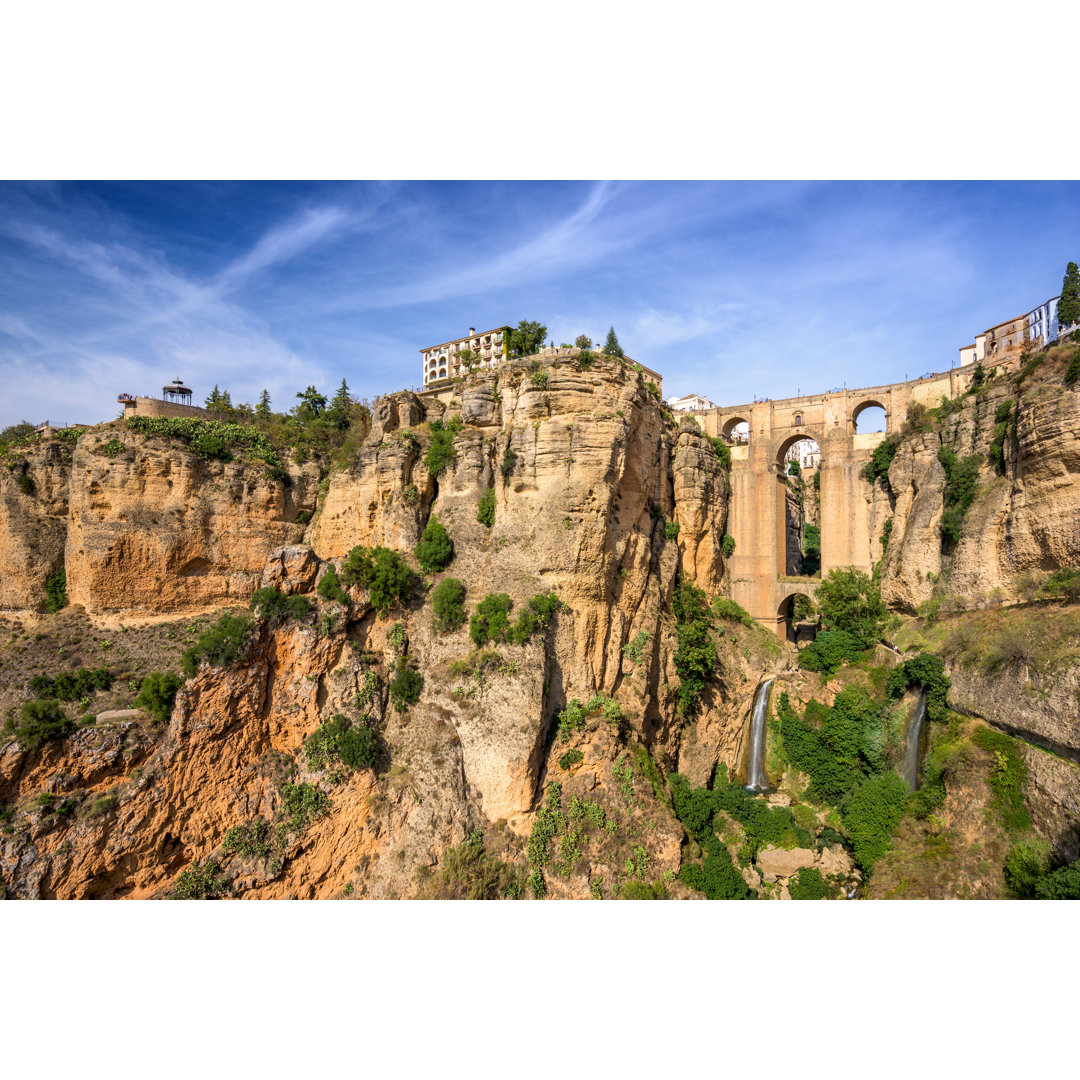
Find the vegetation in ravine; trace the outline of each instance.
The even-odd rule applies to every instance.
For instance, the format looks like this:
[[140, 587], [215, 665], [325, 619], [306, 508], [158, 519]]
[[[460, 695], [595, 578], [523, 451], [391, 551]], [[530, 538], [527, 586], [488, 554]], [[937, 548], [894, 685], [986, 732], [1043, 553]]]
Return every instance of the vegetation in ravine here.
[[194, 677], [200, 664], [205, 660], [215, 667], [228, 667], [238, 659], [252, 624], [248, 617], [241, 615], [233, 616], [225, 613], [215, 623], [200, 633], [196, 642], [183, 653], [181, 660], [182, 671], [187, 678]]
[[396, 551], [380, 546], [372, 548], [357, 546], [350, 551], [341, 568], [340, 580], [347, 587], [357, 584], [367, 591], [371, 605], [380, 617], [385, 619], [395, 604], [407, 605], [411, 596], [414, 582], [414, 574], [406, 562]]
[[435, 573], [444, 570], [454, 558], [454, 546], [445, 528], [433, 515], [428, 521], [414, 550], [415, 556], [422, 570], [428, 573]]
[[698, 709], [701, 696], [718, 663], [717, 651], [711, 633], [713, 619], [704, 591], [694, 586], [688, 577], [680, 575], [676, 583], [671, 609], [675, 617], [678, 645], [673, 659], [680, 681], [677, 693], [679, 710], [683, 715], [692, 716]]
[[463, 582], [456, 578], [444, 578], [431, 593], [431, 599], [436, 628], [441, 632], [448, 633], [455, 631], [463, 625], [467, 617], [465, 605], [466, 589]]

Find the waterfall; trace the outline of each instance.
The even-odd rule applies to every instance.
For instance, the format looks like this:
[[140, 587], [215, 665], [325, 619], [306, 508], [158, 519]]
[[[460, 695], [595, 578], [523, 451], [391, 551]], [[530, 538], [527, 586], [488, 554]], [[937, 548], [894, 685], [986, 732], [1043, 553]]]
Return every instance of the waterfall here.
[[755, 696], [751, 718], [747, 789], [758, 792], [766, 791], [768, 784], [765, 763], [765, 742], [766, 716], [769, 699], [769, 693], [773, 680], [769, 679], [760, 685]]
[[919, 747], [926, 714], [926, 691], [925, 687], [920, 690], [919, 698], [910, 712], [906, 725], [901, 774], [912, 790], [917, 790], [919, 783]]

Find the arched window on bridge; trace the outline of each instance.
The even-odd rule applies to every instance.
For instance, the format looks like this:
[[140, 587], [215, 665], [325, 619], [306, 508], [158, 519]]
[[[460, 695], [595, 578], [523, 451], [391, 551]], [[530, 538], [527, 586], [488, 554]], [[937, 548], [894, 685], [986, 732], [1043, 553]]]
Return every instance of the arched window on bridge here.
[[722, 433], [729, 443], [736, 445], [744, 445], [750, 442], [750, 429], [748, 421], [739, 417], [734, 417], [725, 422]]
[[880, 403], [875, 401], [863, 403], [853, 411], [852, 418], [855, 432], [860, 434], [882, 432], [887, 431], [887, 420], [886, 411]]
[[777, 625], [783, 624], [783, 636], [790, 642], [797, 644], [801, 641], [812, 641], [816, 635], [818, 627], [818, 617], [816, 607], [809, 593], [796, 592], [788, 596], [780, 603], [777, 613]]
[[782, 486], [778, 494], [777, 517], [777, 573], [782, 576], [820, 577], [821, 564], [821, 515], [820, 478], [821, 451], [816, 439], [794, 437], [781, 447], [779, 477]]

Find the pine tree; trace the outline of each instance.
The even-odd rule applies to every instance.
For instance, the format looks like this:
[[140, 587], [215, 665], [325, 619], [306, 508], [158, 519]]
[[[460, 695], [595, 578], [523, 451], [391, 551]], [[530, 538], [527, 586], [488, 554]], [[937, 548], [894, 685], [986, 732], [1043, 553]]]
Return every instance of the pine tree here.
[[222, 399], [221, 393], [217, 384], [215, 384], [211, 393], [205, 400], [205, 406], [209, 409], [214, 409], [220, 406]]
[[1058, 316], [1059, 326], [1061, 330], [1080, 322], [1080, 270], [1076, 262], [1069, 262], [1064, 276], [1061, 294], [1058, 304]]
[[297, 392], [296, 397], [301, 400], [301, 405], [296, 408], [300, 411], [305, 411], [311, 416], [319, 416], [327, 405], [327, 399], [319, 393], [315, 386], [309, 385], [304, 392]]
[[264, 388], [260, 395], [258, 403], [255, 408], [255, 415], [261, 419], [266, 419], [270, 417], [271, 413], [271, 399], [268, 390]]
[[619, 343], [617, 336], [612, 325], [609, 330], [603, 350], [604, 355], [612, 357], [622, 358], [624, 354], [623, 350]]
[[341, 385], [333, 396], [327, 416], [339, 429], [345, 429], [349, 424], [350, 406], [354, 403], [345, 378], [343, 378]]

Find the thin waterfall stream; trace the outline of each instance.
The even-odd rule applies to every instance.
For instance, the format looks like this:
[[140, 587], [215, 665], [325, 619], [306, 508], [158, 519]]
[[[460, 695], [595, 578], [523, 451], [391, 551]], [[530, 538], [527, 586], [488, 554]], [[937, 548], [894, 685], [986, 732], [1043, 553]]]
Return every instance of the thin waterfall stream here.
[[927, 704], [927, 696], [925, 687], [920, 690], [919, 697], [909, 715], [905, 732], [901, 774], [912, 790], [917, 790], [919, 783], [919, 753], [921, 737], [925, 721]]
[[769, 679], [760, 685], [755, 696], [751, 718], [747, 789], [758, 792], [762, 792], [768, 789], [768, 780], [765, 765], [765, 742], [766, 720], [770, 690], [773, 680]]

